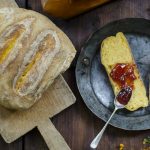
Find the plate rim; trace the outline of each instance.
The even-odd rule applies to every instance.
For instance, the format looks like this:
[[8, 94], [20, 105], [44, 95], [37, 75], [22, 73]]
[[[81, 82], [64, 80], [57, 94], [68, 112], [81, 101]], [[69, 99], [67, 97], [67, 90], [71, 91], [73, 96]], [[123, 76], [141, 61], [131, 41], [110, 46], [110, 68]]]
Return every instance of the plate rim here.
[[[93, 33], [92, 33], [84, 44], [82, 48], [81, 47], [81, 51], [77, 61], [75, 73], [76, 77], [77, 86], [79, 90], [81, 96], [84, 102], [90, 111], [99, 118], [106, 122], [108, 118], [111, 113], [108, 109], [109, 108], [104, 108], [106, 109], [110, 112], [107, 114], [98, 115], [96, 111], [92, 109], [90, 105], [88, 103], [86, 99], [85, 94], [81, 89], [81, 82], [80, 84], [81, 78], [79, 72], [79, 67], [80, 69], [82, 64], [85, 68], [88, 67], [89, 69], [90, 64], [88, 64], [88, 58], [87, 60], [85, 59], [85, 62], [83, 62], [83, 58], [85, 58], [86, 58], [85, 54], [85, 52], [88, 50], [84, 51], [87, 45], [90, 41], [97, 33], [98, 32], [103, 32], [103, 30], [105, 30], [110, 26], [118, 24], [118, 22], [122, 22], [126, 23], [127, 22], [131, 24], [131, 23], [136, 22], [136, 23], [138, 22], [148, 24], [150, 25], [150, 20], [143, 18], [125, 18], [123, 19], [116, 20], [114, 21], [109, 23], [97, 30]], [[136, 128], [135, 126], [128, 126], [124, 125], [120, 127], [120, 125], [117, 125], [117, 121], [118, 122], [115, 118], [116, 118], [118, 114], [115, 114], [115, 117], [111, 120], [110, 124], [115, 127], [126, 130], [136, 130], [134, 131], [141, 130], [145, 130], [150, 129], [150, 118], [150, 114], [148, 115], [133, 117], [122, 116], [125, 122], [127, 118], [129, 121], [129, 117], [131, 122], [132, 121], [136, 119], [136, 120], [138, 124], [138, 119], [136, 118], [140, 118], [140, 124], [141, 122], [145, 125], [144, 126], [142, 125], [136, 124]], [[97, 99], [96, 94], [95, 97], [92, 97], [96, 100]], [[143, 34], [148, 34], [145, 32], [140, 32]], [[136, 30], [132, 32], [129, 33], [134, 33]], [[146, 125], [146, 123], [149, 124], [149, 125]], [[93, 94], [92, 96], [94, 96]], [[104, 104], [100, 104], [102, 105]], [[105, 106], [101, 106], [103, 107]], [[148, 120], [149, 122], [147, 122]]]

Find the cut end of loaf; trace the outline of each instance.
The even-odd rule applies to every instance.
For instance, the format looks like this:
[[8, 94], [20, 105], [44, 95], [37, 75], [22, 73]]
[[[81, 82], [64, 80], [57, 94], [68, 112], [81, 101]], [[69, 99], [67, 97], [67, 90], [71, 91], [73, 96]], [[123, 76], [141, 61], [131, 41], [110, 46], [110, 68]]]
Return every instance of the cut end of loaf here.
[[[120, 87], [114, 82], [110, 76], [110, 73], [113, 67], [118, 63], [124, 63], [131, 64], [135, 64], [134, 58], [133, 58], [131, 49], [126, 38], [122, 32], [120, 32], [115, 35], [117, 36], [111, 36], [103, 40], [102, 44], [101, 45], [101, 61], [105, 68], [110, 80], [114, 92], [116, 96], [120, 90]], [[135, 66], [134, 73], [136, 77], [136, 79], [134, 82], [134, 86], [131, 98], [127, 105], [125, 106], [128, 110], [132, 111], [136, 110], [141, 107], [144, 107], [148, 106], [148, 99], [146, 95], [146, 90], [143, 82], [141, 79], [137, 66]]]

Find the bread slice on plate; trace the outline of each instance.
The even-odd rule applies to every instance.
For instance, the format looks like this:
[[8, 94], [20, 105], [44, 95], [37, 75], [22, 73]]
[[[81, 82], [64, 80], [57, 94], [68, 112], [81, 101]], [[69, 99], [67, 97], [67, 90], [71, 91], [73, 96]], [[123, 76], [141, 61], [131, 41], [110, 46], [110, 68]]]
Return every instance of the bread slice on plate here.
[[137, 110], [139, 108], [148, 106], [148, 99], [146, 95], [146, 90], [137, 67], [134, 60], [131, 49], [130, 48], [127, 40], [123, 33], [120, 32], [115, 35], [117, 36], [111, 36], [103, 40], [102, 44], [101, 45], [101, 61], [105, 68], [110, 80], [112, 86], [114, 91], [115, 95], [117, 95], [121, 88], [119, 84], [112, 79], [111, 74], [112, 71], [116, 64], [126, 64], [134, 66], [134, 70], [133, 71], [136, 78], [133, 82], [134, 87], [133, 87], [132, 91], [132, 95], [130, 100], [125, 107], [127, 109], [131, 111]]

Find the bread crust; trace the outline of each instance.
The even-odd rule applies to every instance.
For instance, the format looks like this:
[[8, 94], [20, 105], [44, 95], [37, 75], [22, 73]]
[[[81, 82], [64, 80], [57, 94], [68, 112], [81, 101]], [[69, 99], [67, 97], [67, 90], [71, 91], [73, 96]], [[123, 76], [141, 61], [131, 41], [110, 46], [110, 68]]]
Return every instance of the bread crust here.
[[[12, 40], [12, 46], [7, 48], [5, 47], [0, 48], [1, 52], [5, 53], [4, 59], [0, 63], [0, 67], [3, 66], [0, 75], [1, 82], [0, 83], [0, 104], [10, 109], [15, 109], [19, 110], [26, 109], [30, 107], [41, 97], [43, 92], [47, 89], [50, 84], [52, 84], [55, 78], [69, 67], [74, 57], [75, 57], [76, 51], [72, 43], [66, 35], [54, 24], [46, 17], [38, 13], [33, 11], [20, 8], [2, 8], [0, 11], [0, 20], [2, 20], [0, 30], [0, 41], [1, 45], [7, 45], [7, 42]], [[7, 30], [13, 30], [12, 35], [8, 34]], [[13, 36], [20, 30], [20, 36]], [[26, 72], [26, 78], [21, 78], [25, 74]], [[22, 83], [18, 85], [18, 80]], [[20, 26], [17, 29], [16, 26]], [[6, 14], [9, 12], [9, 15]], [[19, 80], [20, 78], [23, 80]], [[0, 54], [1, 59], [1, 53]]]

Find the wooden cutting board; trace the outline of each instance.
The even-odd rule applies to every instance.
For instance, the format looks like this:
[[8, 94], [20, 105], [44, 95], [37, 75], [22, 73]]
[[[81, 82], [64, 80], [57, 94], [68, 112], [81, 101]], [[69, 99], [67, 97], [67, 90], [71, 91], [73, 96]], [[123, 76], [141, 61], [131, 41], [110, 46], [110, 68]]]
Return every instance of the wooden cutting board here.
[[[32, 107], [29, 109], [25, 111], [11, 111], [4, 108], [0, 106], [0, 133], [1, 135], [7, 143], [10, 143], [17, 139], [28, 132], [29, 131], [36, 127], [37, 127], [39, 131], [43, 137], [49, 149], [54, 150], [68, 150], [70, 149], [68, 145], [66, 143], [64, 139], [56, 129], [52, 123], [49, 118], [50, 118], [57, 114], [74, 103], [75, 103], [75, 97], [71, 91], [67, 84], [61, 75], [55, 80], [55, 81], [48, 89], [43, 95], [41, 99]], [[0, 5], [0, 7], [18, 7], [14, 0], [1, 0]]]

